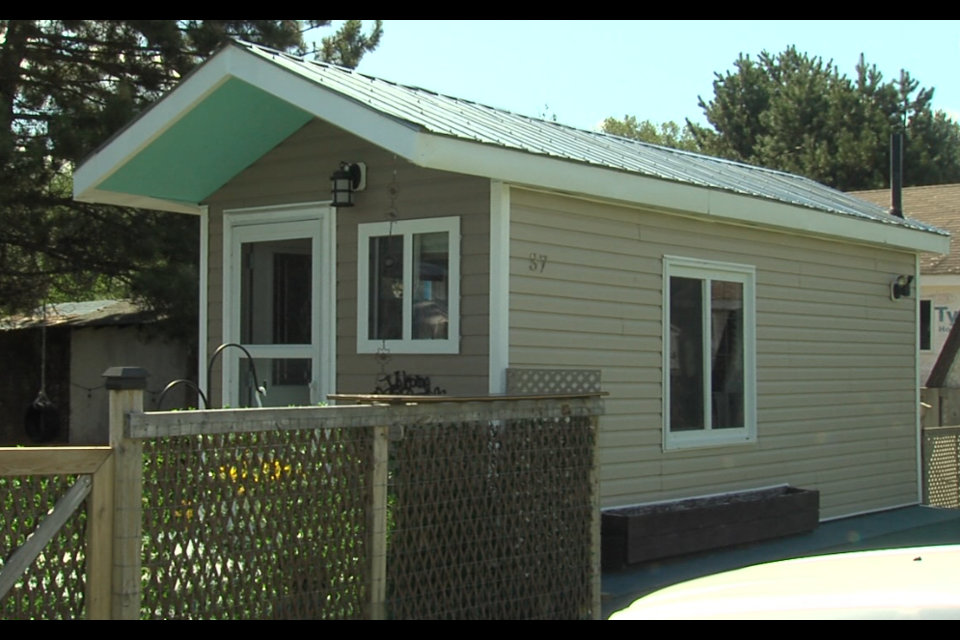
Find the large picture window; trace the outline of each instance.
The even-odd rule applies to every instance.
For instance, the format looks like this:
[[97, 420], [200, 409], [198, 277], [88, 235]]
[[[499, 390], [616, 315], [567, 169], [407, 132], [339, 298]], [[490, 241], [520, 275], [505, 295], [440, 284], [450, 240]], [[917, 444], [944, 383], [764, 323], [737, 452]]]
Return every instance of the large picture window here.
[[459, 354], [460, 218], [445, 218], [368, 224], [359, 226], [358, 271], [358, 353], [374, 353], [381, 349], [396, 353]]
[[755, 270], [749, 266], [667, 257], [664, 266], [665, 323], [664, 350], [664, 449], [675, 449], [749, 442], [756, 439], [755, 304]]

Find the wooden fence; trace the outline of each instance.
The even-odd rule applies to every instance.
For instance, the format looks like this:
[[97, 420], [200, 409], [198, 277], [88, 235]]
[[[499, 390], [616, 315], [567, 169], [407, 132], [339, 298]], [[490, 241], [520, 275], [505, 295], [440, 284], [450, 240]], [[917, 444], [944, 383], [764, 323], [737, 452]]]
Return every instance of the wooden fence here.
[[110, 619], [114, 480], [110, 448], [41, 449], [0, 449], [0, 555], [4, 556], [0, 578], [0, 619], [75, 618], [85, 615], [91, 619]]
[[79, 519], [84, 541], [71, 529], [65, 537], [78, 548], [48, 556], [80, 558], [79, 568], [48, 562], [47, 584], [72, 574], [83, 593], [82, 611], [57, 612], [30, 594], [44, 587], [18, 568], [44, 556], [41, 532], [57, 527], [61, 505], [42, 521], [30, 541], [7, 535], [0, 556], [19, 548], [2, 566], [0, 585], [10, 584], [8, 597], [30, 602], [9, 615], [0, 589], [0, 617], [77, 617], [127, 619], [238, 619], [599, 618], [600, 541], [597, 424], [602, 408], [598, 393], [437, 401], [407, 398], [395, 403], [315, 408], [143, 414], [142, 406], [143, 371], [115, 370], [107, 381], [111, 392], [111, 447], [92, 450], [0, 450], [0, 477], [24, 479], [46, 474], [81, 477], [68, 502], [83, 502]]

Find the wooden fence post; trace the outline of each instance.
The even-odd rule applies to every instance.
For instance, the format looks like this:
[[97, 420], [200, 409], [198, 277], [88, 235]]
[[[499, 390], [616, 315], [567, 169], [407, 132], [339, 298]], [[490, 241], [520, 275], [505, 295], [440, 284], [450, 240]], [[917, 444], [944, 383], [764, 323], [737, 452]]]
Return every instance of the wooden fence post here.
[[88, 620], [110, 620], [112, 615], [112, 596], [114, 517], [114, 463], [112, 453], [92, 477], [92, 488], [88, 505], [86, 606]]
[[373, 427], [373, 457], [371, 503], [369, 532], [371, 544], [370, 550], [371, 571], [370, 620], [384, 620], [386, 616], [386, 591], [387, 551], [388, 474], [389, 454], [389, 427]]
[[110, 398], [110, 445], [113, 450], [114, 500], [114, 514], [112, 618], [116, 620], [139, 620], [141, 615], [142, 494], [143, 459], [141, 442], [129, 439], [125, 435], [126, 414], [143, 412], [145, 390], [148, 373], [143, 369], [131, 367], [117, 367], [103, 373]]

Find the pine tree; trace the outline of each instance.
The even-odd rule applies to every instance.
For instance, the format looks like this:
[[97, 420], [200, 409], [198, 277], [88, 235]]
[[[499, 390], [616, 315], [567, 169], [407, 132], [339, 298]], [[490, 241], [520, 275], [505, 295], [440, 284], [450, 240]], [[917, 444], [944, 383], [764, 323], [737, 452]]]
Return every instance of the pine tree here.
[[845, 191], [885, 188], [889, 183], [889, 153], [891, 133], [903, 130], [906, 140], [904, 155], [905, 186], [914, 186], [960, 182], [960, 126], [941, 111], [932, 109], [934, 90], [924, 88], [904, 70], [896, 80], [886, 81], [875, 65], [869, 65], [861, 54], [853, 78], [847, 76], [833, 63], [789, 47], [780, 54], [761, 53], [756, 59], [742, 53], [729, 72], [715, 74], [713, 98], [698, 101], [710, 126], [686, 122], [685, 127], [673, 122], [658, 124], [628, 116], [621, 120], [610, 118], [602, 125], [605, 132], [798, 174]]
[[845, 191], [885, 188], [889, 183], [889, 158], [890, 134], [903, 129], [907, 141], [904, 155], [905, 185], [912, 186], [960, 181], [960, 126], [932, 107], [934, 90], [923, 88], [904, 70], [896, 80], [885, 81], [875, 65], [868, 65], [861, 54], [853, 79], [840, 72], [833, 62], [798, 52], [794, 46], [779, 54], [761, 53], [756, 60], [742, 54], [728, 73], [715, 75], [713, 99], [699, 102], [711, 127], [691, 125], [692, 131], [703, 151], [710, 154], [802, 175]]
[[72, 201], [72, 168], [234, 36], [297, 54], [315, 54], [346, 66], [355, 66], [365, 53], [377, 48], [382, 32], [381, 20], [366, 34], [360, 21], [350, 20], [313, 48], [306, 38], [317, 29], [330, 27], [330, 20], [0, 20], [0, 229], [0, 312], [29, 310], [42, 299], [132, 294], [160, 310], [181, 316], [185, 327], [196, 312], [198, 221], [187, 216], [87, 205]]

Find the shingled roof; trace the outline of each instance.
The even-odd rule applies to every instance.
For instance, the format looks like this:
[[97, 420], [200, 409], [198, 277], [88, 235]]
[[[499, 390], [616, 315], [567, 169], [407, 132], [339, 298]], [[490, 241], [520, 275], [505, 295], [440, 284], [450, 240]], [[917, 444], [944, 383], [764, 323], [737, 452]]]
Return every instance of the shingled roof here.
[[[903, 209], [908, 217], [945, 230], [951, 233], [950, 253], [946, 255], [922, 254], [921, 259], [921, 273], [928, 275], [960, 275], [960, 184], [911, 187], [903, 189]], [[871, 203], [883, 206], [890, 206], [891, 195], [889, 190], [869, 190], [849, 194]]]

